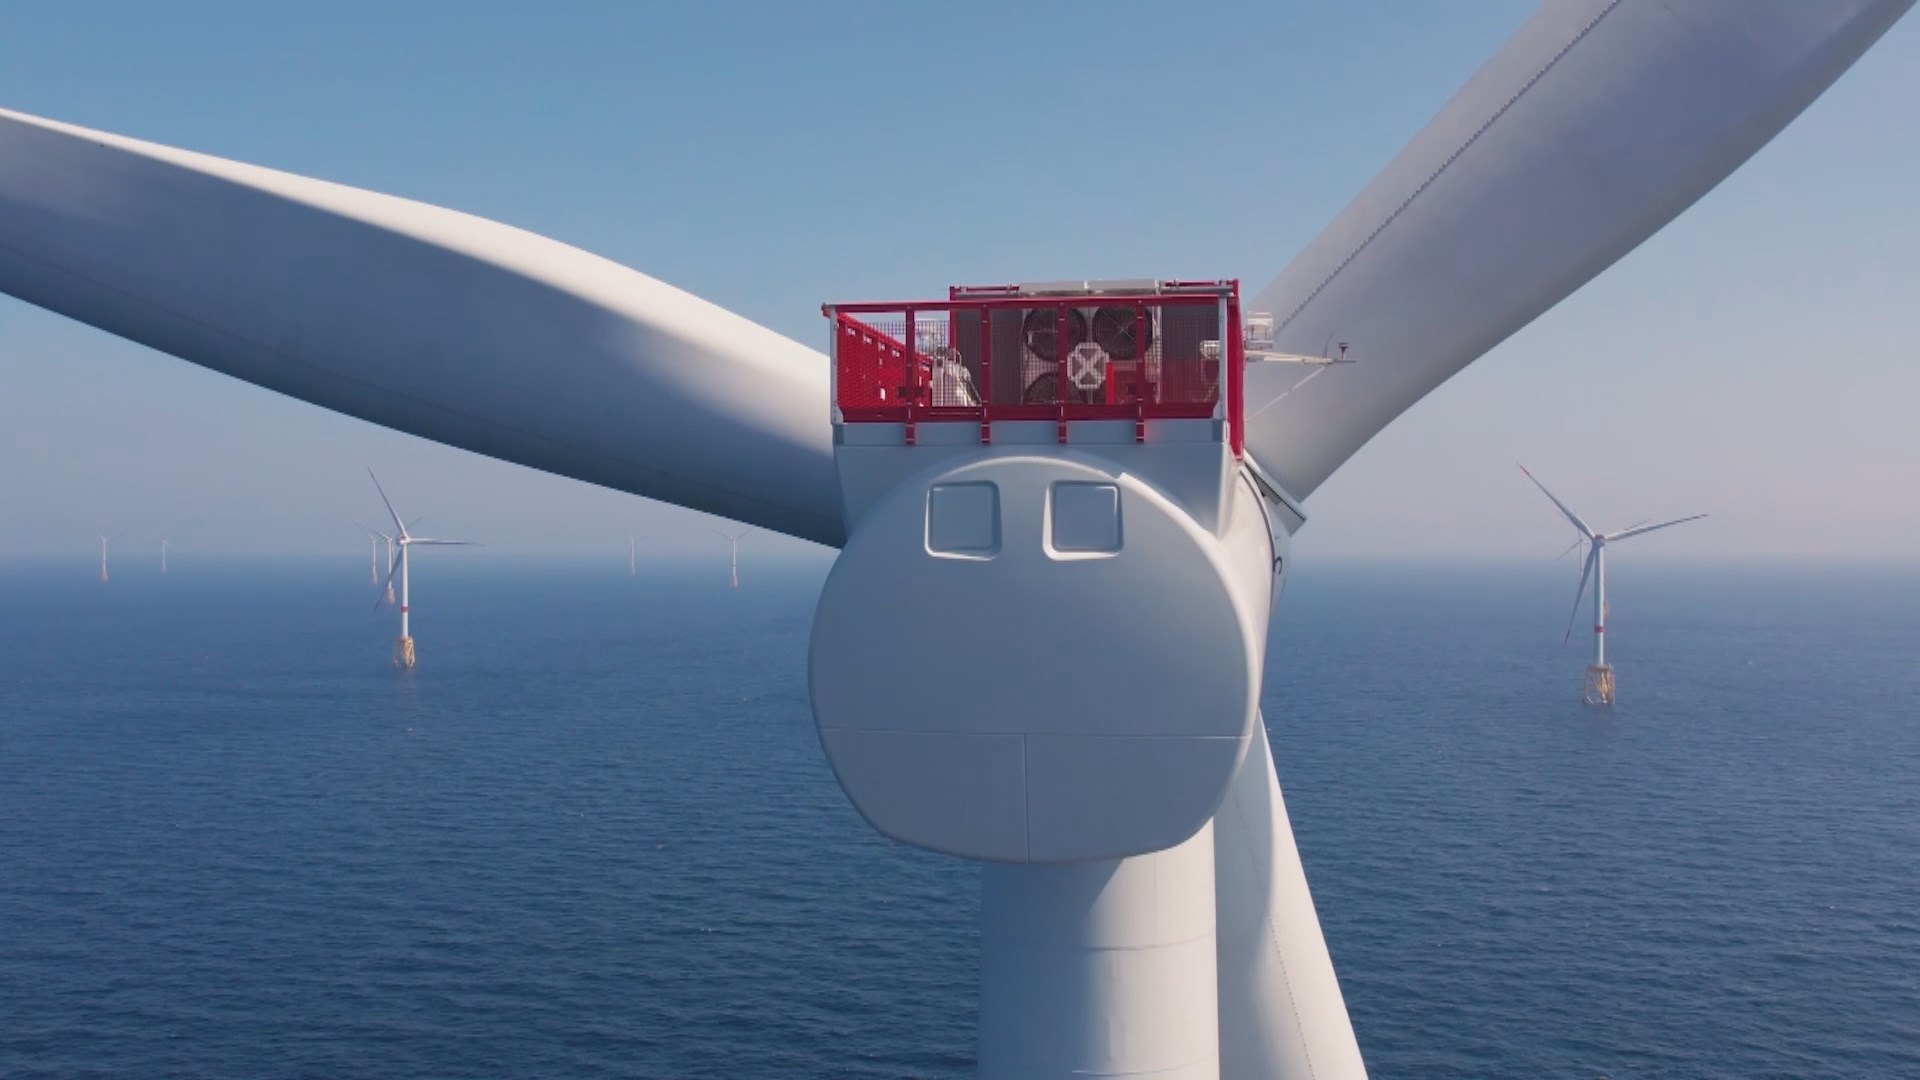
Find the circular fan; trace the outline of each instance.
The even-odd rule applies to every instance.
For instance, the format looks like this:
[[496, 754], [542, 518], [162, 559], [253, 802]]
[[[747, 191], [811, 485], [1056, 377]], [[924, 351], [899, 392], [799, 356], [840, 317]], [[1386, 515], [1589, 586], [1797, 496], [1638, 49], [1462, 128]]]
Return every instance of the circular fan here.
[[[1058, 315], [1056, 308], [1036, 308], [1028, 310], [1022, 321], [1022, 330], [1027, 350], [1034, 355], [1051, 361], [1059, 356], [1057, 337]], [[1065, 311], [1068, 339], [1065, 347], [1069, 349], [1088, 340], [1088, 325], [1086, 317], [1077, 309], [1069, 308]]]
[[[1143, 354], [1152, 342], [1152, 317], [1141, 318], [1134, 308], [1104, 307], [1096, 310], [1091, 322], [1091, 338], [1115, 361], [1129, 361]], [[1146, 340], [1136, 341], [1136, 336], [1142, 336]]]
[[1056, 403], [1057, 374], [1051, 370], [1039, 375], [1027, 385], [1023, 394], [1023, 403], [1033, 405], [1050, 405]]

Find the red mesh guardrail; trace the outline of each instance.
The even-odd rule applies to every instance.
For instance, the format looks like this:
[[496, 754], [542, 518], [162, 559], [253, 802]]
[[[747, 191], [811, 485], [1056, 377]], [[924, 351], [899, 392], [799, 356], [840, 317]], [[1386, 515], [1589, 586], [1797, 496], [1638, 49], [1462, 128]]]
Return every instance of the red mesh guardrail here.
[[1114, 296], [1005, 296], [905, 304], [829, 305], [834, 341], [836, 400], [843, 422], [906, 422], [921, 420], [976, 420], [984, 426], [992, 420], [1056, 420], [1063, 425], [1071, 419], [1134, 419], [1141, 438], [1147, 418], [1212, 418], [1225, 391], [1229, 424], [1238, 450], [1241, 348], [1237, 296], [1213, 294]]

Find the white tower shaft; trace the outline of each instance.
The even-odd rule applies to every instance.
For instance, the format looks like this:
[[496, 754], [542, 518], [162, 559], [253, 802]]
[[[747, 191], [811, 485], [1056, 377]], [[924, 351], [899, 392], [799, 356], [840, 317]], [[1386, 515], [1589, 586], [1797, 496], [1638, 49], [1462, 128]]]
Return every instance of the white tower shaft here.
[[1606, 576], [1605, 541], [1596, 541], [1596, 555], [1595, 560], [1596, 586], [1594, 602], [1594, 627], [1595, 653], [1594, 666], [1602, 668], [1606, 666], [1605, 646], [1606, 594]]
[[1168, 850], [1123, 859], [1039, 865], [988, 863], [983, 869], [979, 1075], [984, 1080], [1067, 1080], [1085, 1076], [1215, 1080], [1219, 1077], [1213, 826], [1208, 825], [1192, 838]]
[[100, 538], [101, 542], [101, 553], [99, 579], [101, 583], [107, 583], [109, 579], [107, 564], [107, 554], [108, 540], [103, 534]]
[[409, 576], [408, 544], [402, 543], [400, 553], [399, 577], [400, 581], [399, 605], [400, 617], [400, 635], [402, 639], [410, 639]]

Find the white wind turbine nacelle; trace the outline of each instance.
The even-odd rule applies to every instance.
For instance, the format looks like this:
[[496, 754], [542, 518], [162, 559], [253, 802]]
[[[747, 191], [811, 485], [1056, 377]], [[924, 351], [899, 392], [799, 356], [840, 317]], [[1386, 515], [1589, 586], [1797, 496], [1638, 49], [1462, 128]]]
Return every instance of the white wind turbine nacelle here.
[[902, 842], [966, 858], [1014, 863], [1058, 863], [1126, 857], [1171, 848], [1210, 822], [1248, 746], [1255, 722], [1276, 551], [1286, 535], [1270, 533], [1253, 481], [1234, 472], [1220, 443], [1194, 443], [1170, 469], [1163, 448], [1137, 445], [926, 447], [902, 456], [896, 447], [842, 446], [854, 527], [817, 604], [809, 654], [810, 693], [824, 748], [848, 797], [874, 827]]
[[[828, 369], [823, 355], [625, 267], [519, 230], [435, 207], [0, 111], [0, 290], [186, 359], [329, 408], [481, 453], [833, 545], [847, 537], [828, 420]], [[1745, 0], [1577, 0], [1544, 6], [1287, 269], [1246, 307], [1275, 315], [1274, 352], [1322, 357], [1334, 341], [1351, 342], [1353, 365], [1252, 364], [1247, 374], [1248, 456], [1298, 527], [1298, 502], [1406, 407], [1619, 258], [1719, 182], [1809, 104], [1911, 6], [1912, 0], [1761, 4]], [[1163, 906], [1157, 914], [1217, 941], [1218, 1057], [1196, 1057], [1182, 1075], [1246, 1078], [1360, 1075], [1363, 1070], [1287, 824], [1262, 725], [1258, 723], [1211, 826], [1171, 851], [1119, 860], [1128, 880], [1164, 869], [1183, 881], [1205, 836], [1218, 889], [1208, 917]], [[1098, 949], [1105, 931], [1154, 912], [1093, 907], [1059, 924]], [[1013, 989], [983, 982], [983, 1016], [1004, 1014]], [[1084, 1018], [1117, 1033], [1129, 1015]], [[1050, 896], [1071, 896], [1075, 881], [1058, 880]]]

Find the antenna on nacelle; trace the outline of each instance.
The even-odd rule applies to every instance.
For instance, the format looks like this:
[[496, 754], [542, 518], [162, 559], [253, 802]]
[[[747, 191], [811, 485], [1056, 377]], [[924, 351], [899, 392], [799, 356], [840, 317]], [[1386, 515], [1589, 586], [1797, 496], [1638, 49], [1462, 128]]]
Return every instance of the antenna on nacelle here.
[[1243, 324], [1244, 353], [1248, 362], [1281, 363], [1294, 363], [1320, 366], [1356, 363], [1347, 356], [1348, 342], [1338, 342], [1338, 352], [1330, 355], [1313, 355], [1280, 352], [1275, 349], [1275, 323], [1272, 314], [1260, 312], [1246, 314]]

